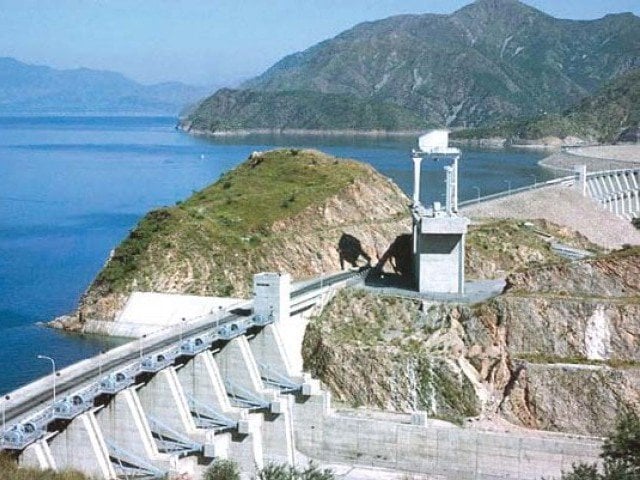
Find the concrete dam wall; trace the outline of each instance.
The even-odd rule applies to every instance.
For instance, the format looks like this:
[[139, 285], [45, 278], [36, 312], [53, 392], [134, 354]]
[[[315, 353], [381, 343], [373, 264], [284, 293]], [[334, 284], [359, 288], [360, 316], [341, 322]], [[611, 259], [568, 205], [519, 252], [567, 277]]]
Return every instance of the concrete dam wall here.
[[[319, 285], [310, 284], [291, 297], [283, 288], [270, 298], [255, 299], [252, 318], [233, 317], [221, 324], [219, 318], [208, 327], [214, 333], [186, 333], [180, 336], [178, 347], [164, 345], [161, 349], [137, 352], [137, 341], [132, 345], [134, 360], [123, 369], [111, 369], [96, 388], [89, 380], [79, 384], [77, 390], [65, 392], [52, 408], [49, 399], [12, 418], [13, 428], [3, 434], [1, 446], [14, 452], [22, 465], [56, 469], [74, 468], [100, 479], [155, 478], [176, 474], [198, 479], [215, 459], [230, 458], [239, 464], [243, 477], [249, 479], [268, 462], [292, 464], [314, 458], [323, 463], [340, 463], [393, 469], [445, 479], [532, 479], [555, 476], [577, 461], [597, 461], [601, 439], [513, 429], [511, 433], [465, 428], [426, 418], [425, 413], [385, 414], [380, 412], [340, 411], [332, 408], [330, 394], [302, 372], [301, 346], [307, 319], [318, 313], [344, 281], [325, 281]], [[32, 435], [42, 424], [44, 428]]]

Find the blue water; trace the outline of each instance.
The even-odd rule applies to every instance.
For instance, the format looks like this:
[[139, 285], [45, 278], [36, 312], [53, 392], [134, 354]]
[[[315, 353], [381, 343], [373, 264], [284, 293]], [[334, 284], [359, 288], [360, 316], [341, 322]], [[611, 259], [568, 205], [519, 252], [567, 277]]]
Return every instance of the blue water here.
[[[244, 160], [252, 151], [269, 149], [277, 146], [317, 148], [334, 155], [358, 159], [369, 163], [394, 180], [409, 194], [412, 183], [412, 164], [409, 154], [414, 140], [362, 139], [323, 137], [257, 136], [211, 140], [190, 137], [175, 130], [174, 118], [0, 117], [0, 392], [6, 392], [49, 372], [50, 364], [35, 358], [37, 354], [51, 355], [61, 367], [115, 345], [122, 341], [92, 336], [71, 335], [36, 326], [36, 322], [47, 321], [72, 310], [108, 255], [144, 213], [153, 208], [172, 204], [217, 179], [221, 174]], [[460, 200], [475, 197], [479, 186], [483, 195], [506, 189], [508, 180], [514, 188], [549, 178], [550, 174], [536, 165], [541, 155], [528, 152], [465, 151], [460, 164]], [[423, 200], [441, 200], [444, 189], [442, 164], [425, 164]]]

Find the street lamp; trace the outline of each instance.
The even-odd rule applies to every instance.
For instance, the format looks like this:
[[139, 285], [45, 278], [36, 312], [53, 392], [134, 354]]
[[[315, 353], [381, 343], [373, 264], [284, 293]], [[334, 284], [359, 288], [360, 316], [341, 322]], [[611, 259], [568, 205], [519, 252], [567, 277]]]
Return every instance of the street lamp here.
[[183, 337], [184, 324], [186, 320], [186, 318], [184, 317], [181, 318], [180, 327], [180, 343], [182, 343]]
[[531, 178], [532, 176], [534, 180], [534, 187], [538, 186], [537, 185], [537, 176], [534, 174], [530, 174]]
[[323, 286], [323, 277], [324, 271], [323, 267], [322, 258], [321, 254], [318, 252], [316, 252], [316, 256], [319, 262], [320, 266], [321, 277], [320, 280], [320, 287], [322, 290]]
[[480, 198], [481, 192], [480, 187], [476, 186], [471, 187], [477, 191], [477, 200], [481, 199]]
[[148, 335], [144, 334], [139, 338], [139, 353], [140, 361], [142, 361], [143, 353], [143, 341], [147, 336]]
[[510, 195], [511, 191], [511, 180], [504, 180], [505, 184], [506, 182], [508, 186], [508, 192]]
[[98, 355], [99, 371], [99, 376], [103, 375], [102, 374], [102, 356], [106, 353], [105, 350], [100, 350]]
[[42, 359], [49, 360], [52, 364], [53, 387], [53, 402], [55, 405], [56, 399], [56, 368], [54, 359], [48, 356], [42, 355], [37, 355], [37, 359]]
[[6, 395], [3, 400], [2, 405], [2, 423], [3, 435], [6, 431], [6, 405], [10, 399], [10, 395]]

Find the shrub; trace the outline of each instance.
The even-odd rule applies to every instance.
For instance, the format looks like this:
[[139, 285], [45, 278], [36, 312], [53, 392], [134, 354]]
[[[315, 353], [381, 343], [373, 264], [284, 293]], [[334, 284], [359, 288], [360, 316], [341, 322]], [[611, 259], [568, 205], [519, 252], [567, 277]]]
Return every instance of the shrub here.
[[279, 464], [269, 464], [259, 472], [257, 479], [260, 480], [334, 480], [335, 476], [330, 469], [321, 470], [311, 462], [306, 468], [302, 469], [288, 465]]
[[640, 479], [640, 418], [634, 413], [627, 413], [618, 418], [615, 431], [604, 442], [601, 455], [603, 462], [602, 474], [598, 470], [597, 465], [580, 464], [574, 465], [572, 471], [563, 473], [561, 480], [635, 480]]
[[88, 480], [90, 478], [78, 472], [72, 471], [55, 472], [51, 470], [41, 470], [30, 468], [19, 468], [13, 459], [4, 454], [0, 454], [0, 480]]
[[240, 480], [240, 475], [238, 467], [236, 463], [230, 460], [221, 459], [215, 461], [205, 472], [203, 479], [206, 480]]

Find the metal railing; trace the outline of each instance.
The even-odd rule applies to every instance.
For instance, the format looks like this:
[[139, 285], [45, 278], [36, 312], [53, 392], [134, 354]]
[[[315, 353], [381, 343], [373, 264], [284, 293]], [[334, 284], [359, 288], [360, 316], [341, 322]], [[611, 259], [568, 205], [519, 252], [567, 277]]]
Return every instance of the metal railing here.
[[459, 202], [459, 207], [464, 207], [488, 201], [507, 197], [515, 194], [539, 189], [551, 186], [565, 183], [574, 182], [576, 178], [574, 174], [569, 176], [561, 177], [543, 182], [538, 182], [534, 184], [507, 190], [484, 196]]
[[[8, 423], [8, 427], [0, 435], [0, 450], [22, 450], [47, 434], [48, 425], [55, 420], [70, 420], [92, 408], [96, 397], [103, 394], [114, 395], [136, 383], [136, 377], [142, 373], [155, 373], [175, 363], [179, 357], [191, 356], [210, 348], [217, 342], [230, 340], [244, 334], [253, 327], [264, 327], [275, 320], [252, 315], [243, 317], [233, 314], [220, 318], [213, 314], [205, 317], [194, 323], [191, 332], [181, 332], [179, 337], [172, 332], [162, 331], [150, 336], [117, 348], [100, 357], [100, 366], [96, 369], [93, 363], [97, 358], [84, 360], [68, 367], [62, 371], [83, 366], [87, 369], [86, 375], [96, 374], [91, 381], [85, 380], [83, 375], [76, 375], [77, 388], [68, 388], [61, 392], [65, 395], [61, 400], [43, 407], [41, 402], [32, 414], [21, 417], [19, 421]], [[357, 281], [364, 272], [344, 272], [309, 283], [291, 292], [291, 299], [307, 295], [342, 282], [348, 283]], [[269, 409], [273, 407], [272, 403], [236, 385], [228, 383], [228, 394], [239, 404], [252, 409]], [[11, 397], [16, 398], [16, 393], [12, 392]]]

